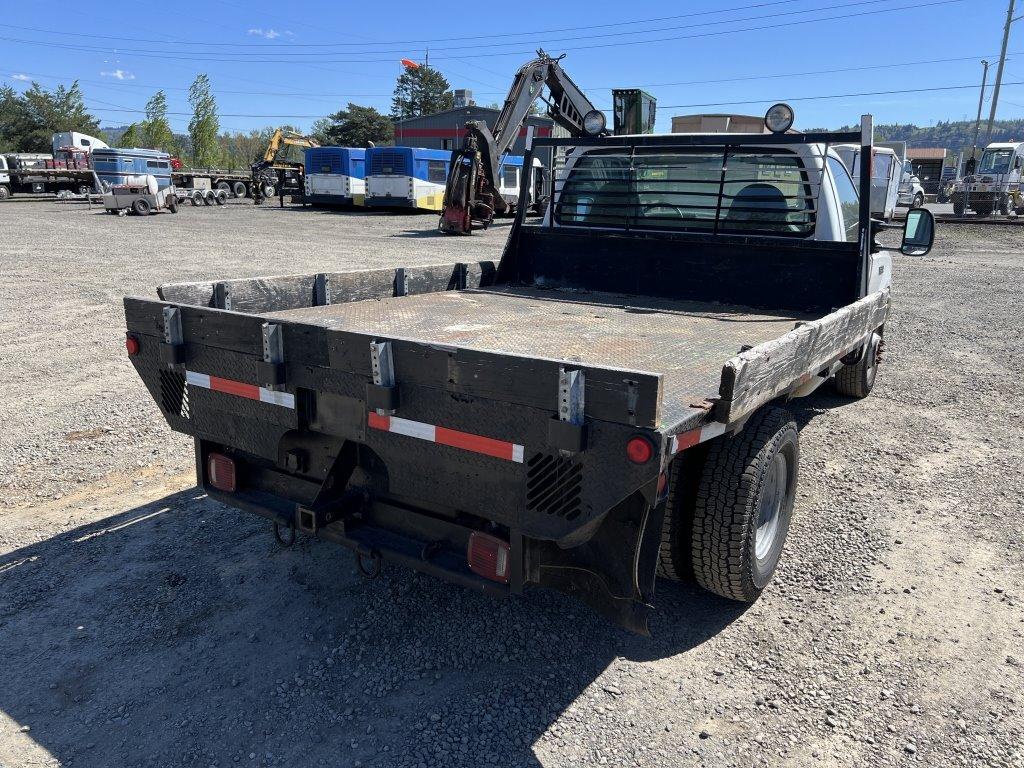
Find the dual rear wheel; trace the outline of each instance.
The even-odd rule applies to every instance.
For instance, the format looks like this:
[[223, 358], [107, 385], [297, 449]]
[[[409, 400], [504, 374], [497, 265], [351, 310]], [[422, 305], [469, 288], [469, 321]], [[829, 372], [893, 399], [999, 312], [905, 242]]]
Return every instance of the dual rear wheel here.
[[754, 414], [740, 433], [711, 442], [699, 470], [672, 472], [659, 557], [659, 574], [677, 580], [694, 580], [708, 591], [741, 602], [754, 602], [772, 578], [781, 556], [793, 511], [799, 461], [798, 427], [789, 411], [771, 405]]
[[[672, 468], [659, 553], [658, 574], [674, 580], [693, 581], [712, 593], [741, 602], [754, 602], [771, 580], [779, 562], [792, 518], [799, 465], [799, 439], [797, 423], [788, 409], [769, 405], [754, 413], [740, 432], [719, 438], [676, 459]], [[858, 355], [836, 373], [834, 384], [838, 394], [856, 398], [866, 397], [873, 389], [882, 352], [882, 335], [875, 331]]]

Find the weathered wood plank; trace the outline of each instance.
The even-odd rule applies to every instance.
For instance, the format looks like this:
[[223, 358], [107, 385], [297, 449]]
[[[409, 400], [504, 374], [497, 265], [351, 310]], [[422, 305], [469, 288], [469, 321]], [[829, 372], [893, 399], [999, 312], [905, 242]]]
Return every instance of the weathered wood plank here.
[[728, 422], [735, 421], [792, 388], [806, 375], [814, 375], [837, 358], [857, 347], [875, 329], [884, 324], [889, 312], [889, 293], [887, 289], [863, 298], [818, 320], [802, 322], [794, 330], [779, 338], [759, 345], [730, 359], [723, 368], [720, 390], [721, 399], [716, 408], [716, 419]]

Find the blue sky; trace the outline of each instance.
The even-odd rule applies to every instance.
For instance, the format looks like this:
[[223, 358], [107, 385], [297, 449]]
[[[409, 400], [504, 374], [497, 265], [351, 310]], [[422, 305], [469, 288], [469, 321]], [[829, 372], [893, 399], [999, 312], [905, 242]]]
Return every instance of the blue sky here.
[[[799, 127], [834, 127], [855, 122], [864, 111], [874, 113], [877, 122], [930, 124], [944, 119], [974, 119], [983, 57], [997, 61], [1008, 0], [656, 0], [640, 5], [563, 0], [549, 5], [496, 3], [471, 16], [464, 4], [307, 2], [289, 5], [259, 0], [216, 0], [208, 3], [140, 3], [124, 6], [55, 2], [6, 3], [0, 21], [0, 82], [23, 89], [33, 78], [49, 88], [79, 78], [88, 105], [105, 126], [132, 123], [154, 90], [164, 88], [172, 112], [188, 113], [187, 88], [197, 72], [207, 72], [214, 86], [224, 130], [242, 130], [290, 122], [303, 128], [349, 101], [388, 109], [400, 58], [429, 59], [455, 87], [471, 88], [479, 104], [503, 100], [515, 71], [539, 44], [552, 54], [568, 53], [563, 66], [599, 107], [608, 108], [612, 87], [644, 87], [659, 99], [659, 130], [667, 130], [671, 115], [704, 112], [762, 113], [775, 100], [793, 100]], [[1024, 19], [1015, 25], [1004, 82], [1024, 82]], [[998, 117], [1024, 117], [1024, 85], [1004, 85]], [[969, 85], [962, 89], [862, 96], [845, 94]], [[172, 114], [172, 128], [184, 132], [189, 116]]]

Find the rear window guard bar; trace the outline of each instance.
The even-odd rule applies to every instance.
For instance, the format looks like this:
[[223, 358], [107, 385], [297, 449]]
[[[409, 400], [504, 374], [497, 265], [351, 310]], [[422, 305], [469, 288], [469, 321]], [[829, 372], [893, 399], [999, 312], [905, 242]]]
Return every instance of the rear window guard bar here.
[[[549, 197], [555, 190], [555, 167], [561, 160], [559, 149], [578, 148], [582, 150], [627, 149], [633, 154], [652, 148], [690, 149], [704, 147], [723, 148], [725, 152], [745, 148], [781, 147], [814, 144], [825, 144], [825, 153], [834, 144], [854, 144], [860, 146], [862, 157], [870, 157], [874, 146], [872, 115], [861, 115], [860, 131], [849, 131], [770, 134], [685, 134], [610, 136], [597, 139], [575, 138], [535, 137], [527, 145], [523, 167], [530, 167], [539, 150], [548, 157], [546, 186]], [[868, 284], [868, 265], [871, 249], [871, 163], [861, 163], [855, 182], [859, 196], [858, 247], [861, 261], [860, 272], [861, 296], [866, 295]], [[523, 225], [528, 207], [528, 184], [521, 184], [520, 197], [514, 228]]]

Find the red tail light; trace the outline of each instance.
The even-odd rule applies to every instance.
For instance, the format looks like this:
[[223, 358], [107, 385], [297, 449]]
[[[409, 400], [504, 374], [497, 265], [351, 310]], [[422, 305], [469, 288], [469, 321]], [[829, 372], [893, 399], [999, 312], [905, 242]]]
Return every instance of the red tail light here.
[[654, 448], [651, 442], [647, 438], [640, 436], [635, 436], [628, 441], [626, 447], [627, 456], [632, 463], [639, 464], [644, 464], [651, 460], [654, 455]]
[[503, 583], [508, 583], [510, 574], [510, 547], [508, 543], [495, 537], [474, 531], [470, 536], [467, 548], [467, 561], [470, 568], [473, 572], [487, 579]]
[[130, 357], [136, 355], [140, 350], [140, 341], [135, 337], [130, 335], [126, 337], [125, 344], [127, 353]]
[[212, 453], [208, 455], [207, 474], [208, 481], [214, 488], [226, 492], [234, 492], [236, 488], [236, 466], [234, 461], [226, 456], [216, 453]]

